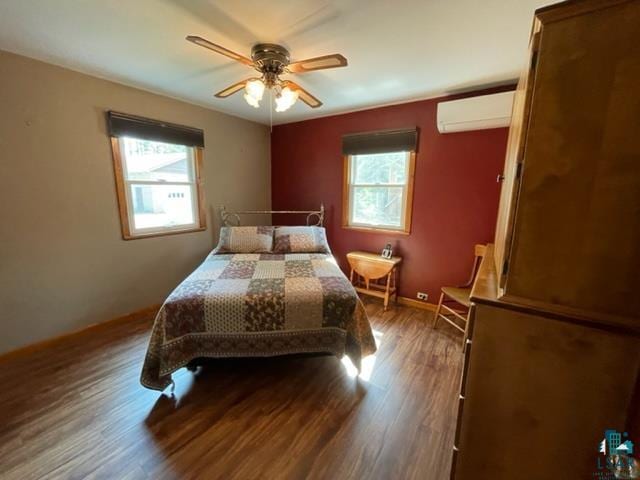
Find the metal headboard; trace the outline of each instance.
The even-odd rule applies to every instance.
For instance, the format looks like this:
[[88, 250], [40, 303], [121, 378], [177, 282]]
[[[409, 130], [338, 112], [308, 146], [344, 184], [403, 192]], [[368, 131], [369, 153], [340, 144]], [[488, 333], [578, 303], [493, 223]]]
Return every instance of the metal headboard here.
[[222, 223], [222, 226], [241, 226], [240, 215], [252, 215], [259, 214], [263, 215], [268, 214], [306, 214], [306, 222], [307, 226], [323, 226], [325, 209], [322, 203], [319, 210], [315, 211], [295, 211], [291, 210], [269, 211], [242, 211], [230, 212], [226, 210], [225, 206], [220, 206], [220, 215]]

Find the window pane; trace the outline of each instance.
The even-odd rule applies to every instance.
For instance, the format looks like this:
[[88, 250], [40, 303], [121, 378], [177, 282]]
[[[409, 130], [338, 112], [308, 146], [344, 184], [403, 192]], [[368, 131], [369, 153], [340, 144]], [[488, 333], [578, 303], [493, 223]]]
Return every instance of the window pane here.
[[195, 224], [192, 196], [195, 188], [189, 185], [163, 185], [135, 184], [130, 184], [131, 205], [133, 216], [134, 229], [163, 228]]
[[194, 180], [192, 147], [124, 137], [122, 141], [125, 169], [124, 175], [127, 180], [159, 181], [188, 182]]
[[353, 200], [352, 223], [395, 227], [402, 228], [403, 191], [402, 187], [356, 187], [353, 187]]
[[396, 184], [405, 184], [407, 180], [407, 167], [409, 155], [405, 152], [395, 152], [391, 153], [364, 155], [354, 155], [352, 168], [354, 173], [353, 184], [375, 184], [379, 183]]

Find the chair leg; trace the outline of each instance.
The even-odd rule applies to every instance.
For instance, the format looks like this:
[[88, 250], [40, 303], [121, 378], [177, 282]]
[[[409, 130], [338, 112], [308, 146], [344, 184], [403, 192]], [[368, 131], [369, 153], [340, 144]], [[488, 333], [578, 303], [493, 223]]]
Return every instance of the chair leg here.
[[444, 297], [444, 293], [442, 292], [440, 296], [438, 305], [435, 312], [435, 321], [433, 326], [434, 330], [437, 326], [439, 320], [439, 316]]

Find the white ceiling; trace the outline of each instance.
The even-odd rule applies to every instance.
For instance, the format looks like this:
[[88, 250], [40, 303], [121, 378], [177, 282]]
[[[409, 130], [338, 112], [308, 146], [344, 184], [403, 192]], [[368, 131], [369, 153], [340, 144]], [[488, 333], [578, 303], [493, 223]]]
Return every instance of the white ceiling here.
[[262, 123], [269, 123], [268, 101], [257, 110], [247, 105], [239, 93], [228, 99], [215, 99], [213, 93], [252, 74], [250, 68], [185, 41], [186, 34], [199, 35], [249, 57], [252, 44], [259, 42], [281, 43], [290, 49], [293, 61], [331, 53], [342, 53], [349, 61], [349, 67], [290, 76], [325, 103], [314, 111], [300, 101], [286, 113], [273, 113], [273, 124], [285, 123], [380, 105], [404, 102], [472, 88], [508, 82], [516, 77], [526, 58], [526, 49], [534, 9], [554, 1], [533, 0], [164, 0], [0, 0], [0, 49], [13, 52], [184, 100]]

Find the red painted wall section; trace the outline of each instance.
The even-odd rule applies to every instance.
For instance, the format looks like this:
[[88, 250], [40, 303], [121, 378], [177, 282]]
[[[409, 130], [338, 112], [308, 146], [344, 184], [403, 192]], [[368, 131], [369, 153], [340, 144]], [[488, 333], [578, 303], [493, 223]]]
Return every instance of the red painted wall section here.
[[[418, 291], [429, 293], [429, 302], [437, 303], [440, 286], [463, 284], [468, 278], [473, 259], [473, 244], [491, 242], [494, 234], [500, 187], [496, 180], [503, 167], [508, 129], [504, 128], [447, 134], [439, 134], [436, 124], [436, 108], [439, 101], [513, 89], [509, 87], [459, 96], [426, 100], [289, 124], [274, 127], [271, 142], [272, 178], [272, 209], [315, 209], [323, 202], [327, 211], [325, 224], [330, 245], [343, 270], [347, 270], [346, 253], [354, 250], [381, 251], [387, 242], [393, 245], [394, 253], [404, 258], [399, 277], [399, 295], [415, 299]], [[362, 232], [341, 228], [343, 178], [343, 161], [341, 151], [342, 134], [418, 126], [420, 133], [416, 164], [411, 235], [407, 236]], [[273, 222], [286, 223], [289, 219], [279, 218]]]

